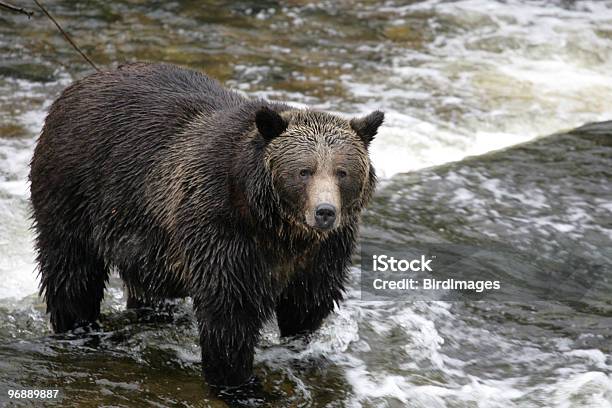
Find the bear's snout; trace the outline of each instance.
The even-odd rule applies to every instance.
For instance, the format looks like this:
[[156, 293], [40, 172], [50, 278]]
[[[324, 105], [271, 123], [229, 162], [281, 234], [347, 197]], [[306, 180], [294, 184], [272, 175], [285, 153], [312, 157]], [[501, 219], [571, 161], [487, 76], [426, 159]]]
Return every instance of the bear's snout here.
[[321, 171], [320, 173], [315, 175], [309, 183], [309, 187], [307, 191], [306, 216], [306, 223], [310, 226], [320, 230], [330, 230], [336, 228], [340, 224], [341, 208], [341, 195], [337, 181], [332, 177]]
[[315, 219], [317, 227], [323, 229], [329, 229], [333, 227], [335, 222], [336, 216], [336, 207], [330, 204], [325, 203], [317, 206], [315, 210]]

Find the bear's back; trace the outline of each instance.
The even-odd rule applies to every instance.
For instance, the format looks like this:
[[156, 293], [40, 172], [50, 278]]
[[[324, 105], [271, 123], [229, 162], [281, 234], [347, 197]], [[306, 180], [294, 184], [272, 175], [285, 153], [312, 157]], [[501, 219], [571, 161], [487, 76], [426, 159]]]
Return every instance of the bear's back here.
[[[112, 72], [112, 76], [117, 76], [125, 86], [121, 91], [127, 96], [135, 92], [150, 94], [154, 101], [165, 105], [165, 102], [182, 104], [183, 108], [193, 103], [189, 108], [204, 112], [209, 112], [236, 107], [244, 103], [246, 99], [233, 91], [226, 89], [217, 81], [200, 72], [167, 64], [131, 63], [119, 66], [117, 70]], [[116, 86], [115, 80], [111, 79], [110, 86]]]
[[[224, 88], [216, 81], [199, 72], [164, 64], [133, 63], [121, 66], [115, 70], [99, 72], [82, 79], [69, 86], [51, 106], [31, 163], [31, 195], [34, 211], [46, 207], [56, 207], [57, 211], [68, 208], [71, 223], [96, 223], [106, 210], [141, 202], [144, 185], [153, 168], [163, 161], [167, 152], [184, 134], [184, 130], [196, 116], [211, 115], [218, 111], [231, 110], [249, 101], [236, 93]], [[48, 214], [50, 223], [54, 223], [53, 211]], [[46, 221], [42, 215], [38, 219], [39, 224]]]

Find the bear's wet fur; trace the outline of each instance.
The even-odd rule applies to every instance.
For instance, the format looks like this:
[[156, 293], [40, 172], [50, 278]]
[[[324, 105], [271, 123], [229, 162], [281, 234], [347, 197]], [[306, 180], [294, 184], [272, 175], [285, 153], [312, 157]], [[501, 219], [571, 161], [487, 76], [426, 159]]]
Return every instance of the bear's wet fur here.
[[376, 178], [366, 150], [384, 118], [381, 111], [350, 121], [326, 113], [294, 108], [284, 104], [249, 98], [223, 88], [218, 82], [201, 73], [171, 65], [137, 63], [93, 74], [69, 86], [50, 108], [31, 163], [31, 195], [41, 286], [53, 329], [59, 333], [96, 322], [110, 270], [116, 267], [127, 288], [129, 307], [166, 298], [191, 296], [199, 325], [204, 375], [211, 384], [238, 385], [251, 378], [254, 348], [262, 325], [275, 314], [282, 336], [314, 332], [342, 298], [358, 227], [359, 215], [372, 195]]

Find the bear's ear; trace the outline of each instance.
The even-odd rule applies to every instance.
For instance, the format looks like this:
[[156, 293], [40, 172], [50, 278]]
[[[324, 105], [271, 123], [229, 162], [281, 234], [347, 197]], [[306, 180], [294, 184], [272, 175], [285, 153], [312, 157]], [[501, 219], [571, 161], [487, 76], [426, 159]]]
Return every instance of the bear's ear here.
[[351, 128], [353, 129], [362, 140], [367, 148], [374, 137], [377, 133], [378, 129], [383, 122], [384, 118], [384, 113], [380, 111], [375, 111], [362, 118], [356, 118], [351, 120], [350, 123]]
[[263, 106], [256, 112], [255, 121], [258, 132], [260, 133], [266, 142], [268, 142], [278, 136], [286, 130], [288, 126], [287, 122], [276, 112], [265, 106]]

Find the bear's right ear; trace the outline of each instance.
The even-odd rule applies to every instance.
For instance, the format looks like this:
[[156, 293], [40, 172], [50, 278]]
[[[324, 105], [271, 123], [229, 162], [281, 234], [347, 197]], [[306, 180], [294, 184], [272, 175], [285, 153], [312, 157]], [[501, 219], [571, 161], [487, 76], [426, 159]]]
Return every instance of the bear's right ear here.
[[286, 130], [288, 126], [287, 122], [276, 112], [265, 106], [263, 106], [256, 112], [255, 121], [258, 132], [260, 133], [266, 142], [270, 142], [273, 139], [278, 136]]

